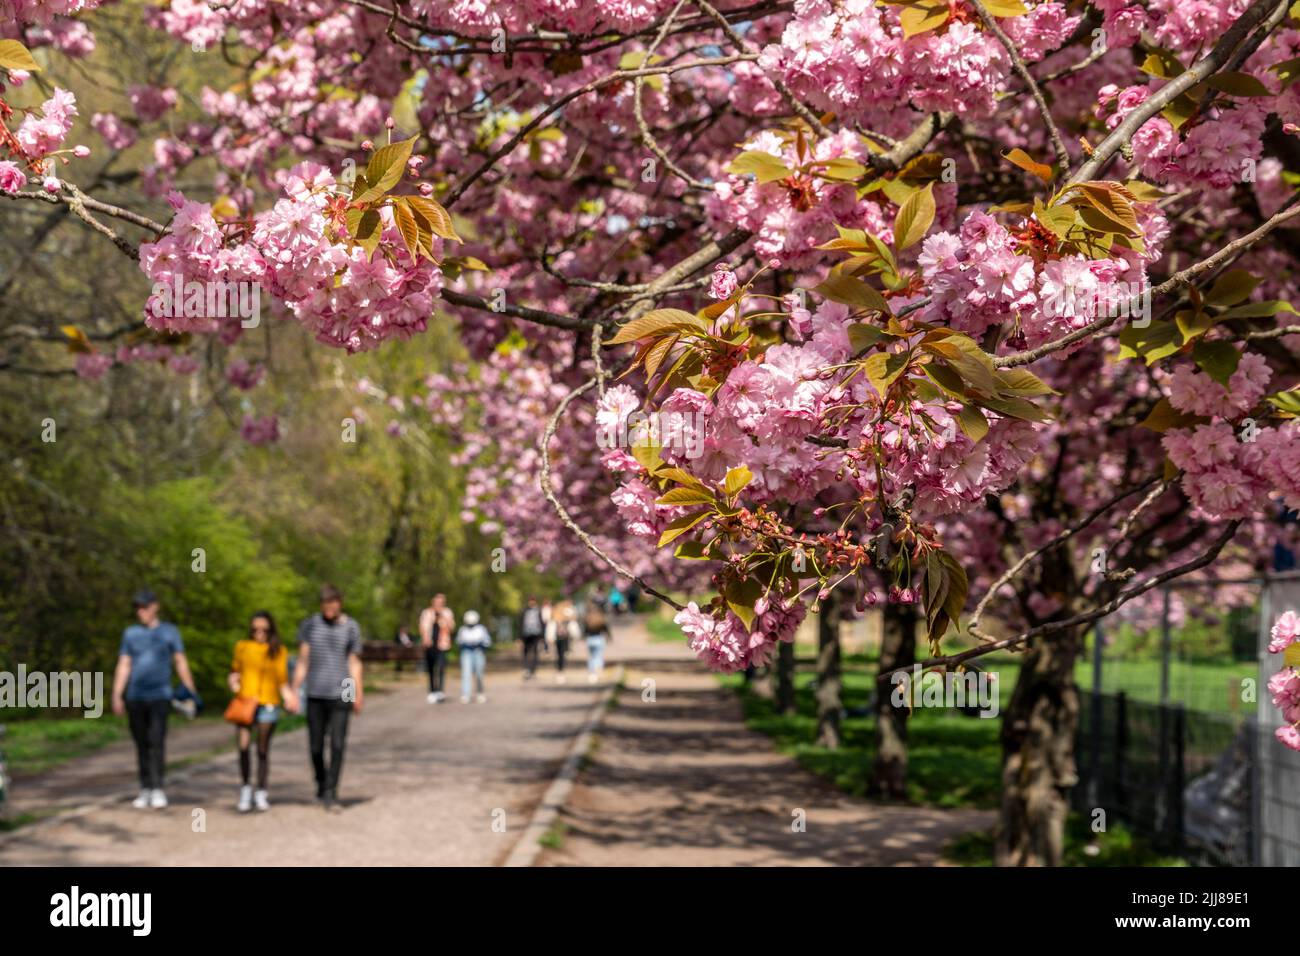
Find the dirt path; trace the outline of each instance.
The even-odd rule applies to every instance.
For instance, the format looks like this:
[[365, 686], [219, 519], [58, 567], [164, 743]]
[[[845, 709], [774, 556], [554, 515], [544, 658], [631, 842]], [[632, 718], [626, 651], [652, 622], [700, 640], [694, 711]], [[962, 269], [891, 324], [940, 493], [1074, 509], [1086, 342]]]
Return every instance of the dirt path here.
[[[27, 827], [0, 839], [0, 865], [494, 865], [508, 855], [601, 689], [580, 679], [556, 686], [550, 672], [525, 685], [507, 660], [487, 674], [487, 704], [426, 704], [423, 684], [412, 674], [386, 693], [370, 695], [365, 713], [352, 721], [340, 792], [345, 812], [328, 816], [316, 803], [304, 729], [277, 736], [272, 749], [271, 813], [239, 815], [234, 809], [238, 779], [234, 751], [168, 775], [169, 808], [164, 811], [136, 811], [127, 802], [134, 794], [134, 754], [128, 749], [78, 761], [85, 771], [85, 797], [117, 793], [116, 801], [73, 817]], [[46, 792], [75, 796], [75, 766], [45, 784]]]
[[[621, 866], [832, 865], [932, 865], [940, 862], [941, 847], [961, 832], [991, 826], [993, 814], [983, 811], [953, 811], [880, 805], [847, 796], [774, 749], [768, 738], [743, 726], [739, 700], [699, 666], [683, 644], [650, 642], [640, 627], [620, 635], [610, 657], [627, 663], [626, 685], [600, 728], [597, 744], [560, 816], [565, 832], [560, 846], [543, 853], [539, 865]], [[654, 701], [647, 700], [645, 680], [653, 681]], [[802, 833], [795, 828], [801, 817], [806, 824]]]

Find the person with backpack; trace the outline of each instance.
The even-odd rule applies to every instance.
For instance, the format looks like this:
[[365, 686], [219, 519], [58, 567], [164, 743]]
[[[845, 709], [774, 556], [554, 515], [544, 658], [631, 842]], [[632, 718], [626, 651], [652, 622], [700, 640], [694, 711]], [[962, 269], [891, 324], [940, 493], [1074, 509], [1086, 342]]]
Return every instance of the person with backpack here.
[[429, 605], [420, 613], [419, 630], [429, 676], [429, 692], [427, 698], [428, 703], [441, 703], [445, 698], [444, 687], [446, 659], [451, 648], [455, 621], [454, 614], [447, 605], [445, 595], [440, 593], [434, 595]]
[[523, 680], [532, 680], [536, 670], [541, 645], [545, 639], [547, 621], [544, 613], [535, 596], [529, 596], [520, 620], [520, 638], [523, 650]]
[[473, 682], [477, 684], [477, 703], [486, 703], [484, 676], [486, 664], [486, 651], [493, 641], [487, 628], [480, 623], [480, 617], [477, 611], [471, 610], [465, 613], [462, 626], [457, 631], [456, 642], [460, 649], [462, 684], [461, 703], [469, 703]]
[[547, 642], [556, 649], [556, 683], [563, 684], [567, 679], [564, 671], [566, 658], [572, 641], [579, 639], [581, 635], [581, 629], [573, 602], [566, 599], [555, 604], [547, 628]]
[[598, 592], [593, 590], [584, 610], [582, 629], [588, 651], [587, 659], [588, 683], [597, 683], [603, 670], [605, 648], [610, 635], [605, 604]]
[[137, 622], [124, 629], [112, 686], [112, 709], [115, 714], [127, 714], [130, 731], [136, 747], [141, 791], [132, 804], [137, 809], [165, 809], [168, 803], [163, 787], [167, 722], [173, 699], [172, 677], [173, 667], [189, 694], [198, 697], [178, 629], [173, 623], [161, 621], [159, 600], [147, 587], [136, 593], [133, 602]]

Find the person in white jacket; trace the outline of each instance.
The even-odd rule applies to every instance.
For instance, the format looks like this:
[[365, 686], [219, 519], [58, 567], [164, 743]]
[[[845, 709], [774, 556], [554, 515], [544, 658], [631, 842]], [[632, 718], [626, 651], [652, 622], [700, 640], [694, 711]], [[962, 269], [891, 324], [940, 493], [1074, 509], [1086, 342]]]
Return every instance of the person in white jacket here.
[[486, 648], [492, 644], [490, 632], [480, 622], [480, 617], [477, 611], [471, 610], [465, 613], [461, 627], [457, 630], [456, 641], [460, 651], [462, 686], [461, 703], [469, 703], [471, 692], [471, 678], [475, 678], [477, 685], [477, 703], [486, 703], [484, 678], [486, 662]]

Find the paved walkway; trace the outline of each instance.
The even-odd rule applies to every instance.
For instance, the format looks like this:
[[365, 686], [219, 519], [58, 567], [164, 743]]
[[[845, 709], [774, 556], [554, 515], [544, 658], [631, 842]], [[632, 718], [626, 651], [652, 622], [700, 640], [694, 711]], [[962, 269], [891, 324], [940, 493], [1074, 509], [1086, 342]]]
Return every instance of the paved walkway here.
[[[953, 811], [877, 804], [847, 796], [776, 750], [768, 737], [744, 727], [739, 699], [697, 664], [683, 643], [650, 643], [641, 629], [624, 633], [610, 657], [628, 662], [624, 687], [600, 728], [597, 743], [559, 819], [565, 829], [560, 847], [544, 852], [540, 865], [620, 866], [833, 865], [932, 865], [940, 863], [942, 847], [958, 833], [992, 826], [991, 811]], [[654, 701], [648, 701], [646, 681], [653, 681]]]
[[[345, 812], [327, 816], [316, 803], [304, 729], [285, 733], [272, 742], [271, 813], [238, 814], [234, 808], [238, 785], [236, 757], [232, 751], [169, 776], [170, 807], [164, 811], [135, 811], [128, 802], [134, 795], [134, 755], [129, 749], [76, 762], [87, 767], [86, 797], [119, 792], [118, 801], [71, 818], [25, 827], [0, 840], [0, 865], [496, 865], [508, 855], [601, 689], [585, 682], [580, 659], [572, 682], [556, 686], [549, 671], [527, 685], [507, 662], [487, 674], [487, 704], [426, 704], [424, 684], [412, 674], [382, 693], [368, 695], [364, 713], [352, 721], [340, 792]], [[76, 767], [60, 771], [62, 791]], [[447, 675], [458, 693], [459, 670]], [[205, 831], [195, 832], [197, 816], [204, 816]], [[234, 730], [215, 728], [229, 740]]]
[[[409, 674], [368, 697], [365, 713], [353, 719], [340, 791], [345, 811], [329, 816], [316, 804], [304, 729], [277, 736], [272, 750], [271, 813], [239, 815], [234, 809], [238, 780], [234, 750], [203, 759], [234, 734], [226, 726], [179, 726], [168, 755], [194, 761], [168, 778], [171, 807], [164, 811], [134, 810], [134, 752], [119, 744], [15, 787], [15, 811], [79, 804], [81, 811], [0, 835], [0, 865], [500, 865], [515, 845], [604, 687], [585, 682], [580, 647], [570, 683], [556, 685], [549, 667], [534, 682], [522, 683], [514, 660], [500, 660], [488, 674], [488, 703], [428, 705], [420, 678]], [[539, 857], [541, 865], [920, 865], [936, 863], [945, 842], [961, 831], [990, 826], [991, 814], [882, 806], [846, 796], [773, 749], [769, 739], [744, 727], [738, 700], [697, 663], [683, 643], [651, 643], [641, 622], [618, 622], [608, 659], [628, 666], [625, 684], [561, 813], [562, 843]], [[643, 679], [654, 681], [655, 701], [643, 700]]]

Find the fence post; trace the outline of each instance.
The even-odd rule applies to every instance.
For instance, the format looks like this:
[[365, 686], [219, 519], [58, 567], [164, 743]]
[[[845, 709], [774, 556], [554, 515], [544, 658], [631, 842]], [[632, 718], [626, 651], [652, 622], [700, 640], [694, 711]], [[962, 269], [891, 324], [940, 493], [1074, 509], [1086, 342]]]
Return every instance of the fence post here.
[[1128, 742], [1127, 697], [1126, 692], [1120, 691], [1117, 696], [1115, 747], [1114, 790], [1116, 809], [1127, 813], [1126, 762]]
[[1173, 757], [1169, 778], [1168, 808], [1165, 831], [1168, 835], [1172, 846], [1180, 850], [1184, 847], [1183, 795], [1185, 784], [1185, 751], [1186, 719], [1184, 706], [1180, 703], [1173, 708], [1172, 717]]
[[1170, 618], [1170, 590], [1167, 586], [1163, 589], [1160, 688], [1160, 704], [1165, 705], [1169, 704], [1170, 682], [1170, 661], [1172, 646], [1172, 638]]
[[1094, 624], [1093, 633], [1094, 646], [1093, 651], [1091, 710], [1089, 733], [1089, 783], [1088, 790], [1090, 807], [1099, 807], [1101, 800], [1101, 781], [1102, 707], [1101, 687], [1102, 675], [1102, 658], [1104, 639], [1101, 621], [1099, 618]]

